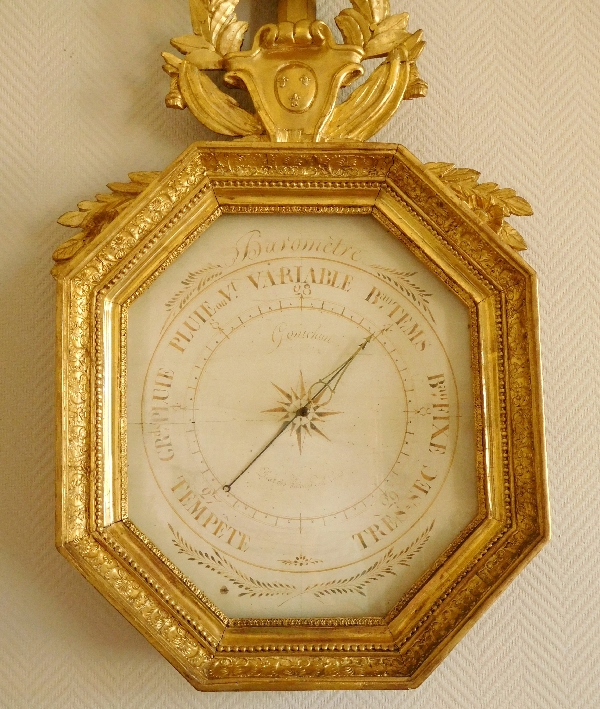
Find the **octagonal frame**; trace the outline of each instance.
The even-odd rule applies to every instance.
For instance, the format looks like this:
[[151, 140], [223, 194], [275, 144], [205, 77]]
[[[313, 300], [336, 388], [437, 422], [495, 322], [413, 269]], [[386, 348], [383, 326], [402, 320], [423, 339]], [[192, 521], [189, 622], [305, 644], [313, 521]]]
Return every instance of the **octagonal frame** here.
[[[107, 228], [69, 261], [54, 269], [58, 283], [57, 392], [58, 407], [57, 544], [60, 551], [199, 690], [410, 688], [418, 686], [549, 537], [535, 275], [531, 268], [442, 183], [402, 146], [372, 144], [310, 146], [208, 143], [192, 145]], [[465, 302], [470, 311], [480, 512], [473, 522], [384, 618], [283, 619], [276, 621], [227, 618], [128, 520], [125, 477], [126, 429], [125, 418], [127, 309], [130, 302], [221, 214], [266, 213], [371, 214]]]

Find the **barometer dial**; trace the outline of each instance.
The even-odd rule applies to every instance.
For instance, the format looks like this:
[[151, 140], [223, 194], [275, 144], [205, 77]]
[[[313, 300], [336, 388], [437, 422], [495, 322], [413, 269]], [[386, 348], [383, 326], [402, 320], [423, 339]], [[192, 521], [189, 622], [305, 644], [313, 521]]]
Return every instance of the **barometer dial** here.
[[397, 240], [368, 216], [223, 216], [170, 265], [130, 307], [128, 335], [128, 495], [130, 520], [216, 605], [232, 617], [382, 616], [474, 517], [477, 507], [469, 319], [467, 307]]

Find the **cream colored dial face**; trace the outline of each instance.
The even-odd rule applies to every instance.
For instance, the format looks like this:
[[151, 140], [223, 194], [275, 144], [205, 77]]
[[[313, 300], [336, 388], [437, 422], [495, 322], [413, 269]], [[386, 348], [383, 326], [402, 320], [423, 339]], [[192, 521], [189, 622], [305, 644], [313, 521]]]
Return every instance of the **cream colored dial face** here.
[[128, 495], [130, 520], [216, 605], [231, 617], [282, 617], [383, 616], [477, 513], [477, 503], [468, 312], [460, 300], [372, 218], [335, 216], [225, 216], [210, 227], [130, 306], [128, 338]]

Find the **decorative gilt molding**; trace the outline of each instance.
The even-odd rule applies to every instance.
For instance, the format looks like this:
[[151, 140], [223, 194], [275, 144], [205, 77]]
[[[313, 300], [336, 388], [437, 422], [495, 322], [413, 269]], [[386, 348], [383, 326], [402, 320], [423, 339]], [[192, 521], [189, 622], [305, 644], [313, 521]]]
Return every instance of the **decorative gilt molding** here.
[[[192, 148], [162, 182], [141, 196], [138, 206], [133, 208], [118, 231], [113, 228], [97, 234], [97, 247], [87, 261], [59, 274], [65, 358], [60, 389], [64, 444], [61, 473], [64, 508], [59, 531], [63, 552], [75, 560], [101, 591], [127, 613], [177, 666], [185, 667], [195, 686], [267, 689], [275, 677], [295, 688], [351, 687], [352, 677], [371, 688], [417, 686], [462, 632], [548, 537], [536, 334], [535, 287], [533, 274], [517, 256], [509, 258], [504, 250], [440, 188], [427, 178], [433, 173], [402, 149], [385, 152], [381, 148], [310, 152], [279, 146], [240, 146], [236, 151], [225, 145]], [[502, 529], [474, 551], [462, 567], [453, 568], [454, 556], [444, 561], [443, 581], [416, 586], [421, 610], [409, 614], [392, 651], [362, 651], [366, 647], [381, 647], [382, 620], [357, 626], [347, 619], [316, 620], [311, 630], [303, 620], [277, 628], [261, 620], [230, 620], [231, 630], [241, 634], [238, 646], [230, 640], [210, 658], [194, 637], [194, 619], [187, 610], [200, 600], [189, 590], [173, 590], [174, 597], [162, 606], [152, 590], [166, 581], [153, 579], [152, 565], [139, 551], [139, 539], [128, 548], [127, 529], [118, 542], [135, 561], [135, 577], [120, 561], [116, 551], [102, 547], [88, 536], [91, 523], [90, 494], [103, 472], [93, 461], [101, 433], [89, 423], [97, 401], [95, 374], [103, 368], [95, 338], [102, 336], [93, 305], [101, 282], [118, 281], [132, 250], [143, 243], [149, 249], [184, 217], [183, 206], [204, 179], [206, 192], [230, 183], [240, 189], [234, 211], [310, 212], [316, 208], [300, 187], [307, 184], [320, 189], [328, 209], [344, 213], [353, 208], [347, 200], [335, 206], [341, 180], [347, 195], [361, 194], [364, 179], [369, 179], [393, 200], [402, 194], [422, 218], [423, 228], [471, 274], [470, 279], [488, 281], [503, 296], [496, 298], [487, 325], [497, 347], [498, 379], [486, 394], [499, 402], [500, 415], [482, 426], [496, 426], [502, 441], [501, 482], [503, 486]], [[266, 646], [282, 647], [280, 633], [292, 628], [315, 633], [315, 639], [273, 654], [264, 652]], [[261, 203], [267, 185], [288, 186], [280, 205]], [[352, 640], [339, 640], [338, 632], [361, 633], [352, 650]], [[301, 648], [321, 646], [324, 638], [330, 638], [317, 653]]]
[[527, 246], [522, 236], [505, 219], [511, 216], [533, 216], [533, 210], [530, 204], [523, 198], [518, 196], [515, 190], [508, 188], [500, 189], [497, 183], [478, 183], [481, 172], [467, 168], [457, 168], [451, 163], [426, 163], [423, 168], [452, 189], [462, 201], [470, 207], [484, 223], [488, 225], [506, 244], [518, 251], [526, 250]]
[[[91, 378], [92, 363], [91, 356], [93, 321], [91, 301], [95, 286], [128, 252], [164, 218], [177, 202], [203, 179], [204, 173], [196, 161], [192, 160], [173, 178], [168, 182], [154, 199], [131, 217], [126, 227], [106, 243], [93, 260], [82, 269], [70, 281], [70, 287], [67, 292], [68, 304], [64, 317], [68, 352], [67, 359], [63, 364], [68, 396], [68, 421], [63, 432], [66, 436], [66, 457], [63, 464], [66, 478], [65, 483], [70, 504], [66, 504], [66, 515], [63, 538], [68, 541], [82, 538], [88, 529], [91, 461], [90, 437], [91, 433], [91, 392], [93, 385]], [[56, 266], [52, 274], [58, 279], [62, 278]]]
[[[190, 0], [192, 33], [170, 40], [180, 55], [162, 53], [170, 83], [167, 107], [189, 110], [206, 128], [241, 140], [235, 143], [193, 145], [164, 172], [138, 172], [60, 217], [59, 224], [81, 230], [54, 251], [60, 323], [58, 378], [59, 461], [57, 543], [62, 553], [198, 688], [210, 690], [413, 688], [423, 681], [481, 613], [549, 537], [538, 343], [535, 274], [514, 251], [527, 249], [523, 237], [505, 220], [533, 214], [530, 204], [513, 190], [478, 181], [481, 173], [446, 163], [422, 164], [401, 146], [361, 145], [389, 121], [405, 100], [426, 96], [427, 88], [416, 66], [425, 45], [422, 31], [408, 31], [409, 14], [391, 14], [390, 0], [354, 0], [334, 18], [344, 43], [316, 15], [316, 0], [280, 0], [278, 22], [260, 27], [247, 51], [242, 49], [249, 25], [236, 17], [237, 0]], [[309, 618], [231, 618], [148, 539], [128, 520], [127, 484], [128, 306], [222, 214], [347, 214], [372, 216], [469, 308], [473, 389], [478, 513], [412, 583], [385, 617], [362, 616], [350, 605], [352, 616]], [[407, 546], [391, 546], [350, 567], [339, 567], [331, 581], [311, 584], [295, 574], [321, 562], [295, 552], [277, 562], [286, 567], [281, 582], [269, 582], [268, 576], [211, 548], [199, 549], [171, 527], [175, 548], [190, 561], [225, 578], [240, 596], [310, 594], [317, 598], [351, 593], [357, 602], [368, 587], [407, 568], [431, 538], [433, 523], [424, 522], [407, 534]], [[376, 277], [411, 301], [424, 318], [433, 319], [431, 294], [413, 282], [414, 273], [371, 265]], [[219, 256], [214, 264], [195, 264], [165, 306], [167, 319], [178, 313], [196, 293], [222, 274]], [[209, 71], [224, 71], [224, 85], [247, 91], [255, 109], [247, 110], [213, 82]], [[364, 76], [366, 59], [382, 59], [371, 75], [340, 104], [339, 92]]]
[[345, 678], [401, 678], [407, 676], [406, 667], [401, 657], [392, 654], [381, 657], [370, 655], [354, 655], [326, 656], [312, 655], [302, 656], [287, 653], [283, 655], [260, 655], [252, 657], [217, 657], [207, 661], [204, 671], [208, 680], [231, 679], [300, 679], [313, 680], [324, 679], [339, 680]]
[[159, 637], [189, 666], [199, 668], [203, 666], [208, 656], [206, 652], [200, 645], [169, 612], [159, 605], [149, 594], [146, 588], [91, 537], [86, 537], [76, 542], [73, 546], [83, 559], [111, 588], [142, 624]]
[[58, 263], [68, 261], [97, 236], [133, 202], [161, 174], [158, 172], [138, 172], [129, 174], [130, 183], [110, 183], [111, 194], [98, 194], [95, 201], [88, 200], [78, 203], [78, 211], [67, 212], [59, 218], [58, 223], [64, 226], [83, 229], [56, 249], [53, 254], [53, 260]]
[[[346, 140], [367, 140], [385, 125], [398, 109], [402, 101], [426, 96], [427, 85], [419, 76], [416, 62], [424, 47], [422, 32], [408, 33], [408, 13], [391, 15], [389, 0], [351, 0], [352, 8], [344, 9], [335, 19], [345, 44], [337, 44], [329, 27], [323, 22], [315, 19], [314, 2], [289, 2], [280, 10], [280, 24], [268, 24], [259, 29], [249, 51], [240, 51], [249, 24], [238, 20], [235, 10], [239, 0], [190, 0], [193, 34], [174, 38], [170, 42], [185, 58], [165, 51], [163, 69], [170, 76], [171, 86], [165, 102], [169, 108], [184, 109], [188, 107], [199, 121], [214, 132], [246, 139], [282, 142], [315, 142]], [[243, 108], [229, 95], [220, 90], [204, 71], [226, 70], [225, 83], [232, 87], [247, 89], [258, 113], [253, 114]], [[364, 74], [363, 60], [385, 58], [373, 74], [340, 105], [335, 106], [339, 90]]]

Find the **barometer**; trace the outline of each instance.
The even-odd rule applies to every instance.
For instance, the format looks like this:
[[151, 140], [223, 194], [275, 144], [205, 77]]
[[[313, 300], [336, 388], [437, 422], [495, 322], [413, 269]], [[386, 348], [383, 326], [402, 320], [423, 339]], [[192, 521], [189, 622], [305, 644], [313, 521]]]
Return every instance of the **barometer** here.
[[[180, 55], [163, 54], [171, 84], [166, 105], [189, 110], [205, 125], [236, 140], [194, 144], [162, 173], [138, 173], [61, 218], [61, 223], [83, 229], [55, 252], [59, 307], [57, 544], [61, 551], [195, 687], [204, 690], [414, 688], [430, 673], [491, 601], [548, 538], [535, 275], [518, 253], [526, 244], [506, 218], [531, 214], [531, 207], [513, 191], [480, 181], [478, 172], [441, 162], [423, 164], [401, 146], [364, 142], [388, 121], [404, 100], [424, 97], [427, 87], [415, 65], [424, 45], [421, 32], [408, 32], [408, 15], [392, 13], [388, 2], [358, 0], [336, 17], [343, 43], [315, 15], [314, 2], [281, 2], [278, 22], [261, 27], [248, 50], [241, 47], [248, 25], [236, 18], [234, 1], [190, 0], [193, 33], [171, 40]], [[246, 110], [214, 84], [206, 70], [223, 70], [225, 85], [248, 90], [257, 113]], [[337, 92], [363, 75], [362, 60], [381, 57], [381, 65], [341, 103]]]

